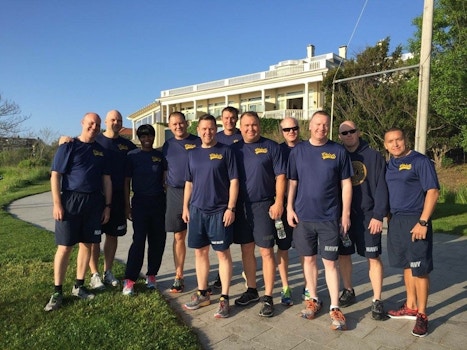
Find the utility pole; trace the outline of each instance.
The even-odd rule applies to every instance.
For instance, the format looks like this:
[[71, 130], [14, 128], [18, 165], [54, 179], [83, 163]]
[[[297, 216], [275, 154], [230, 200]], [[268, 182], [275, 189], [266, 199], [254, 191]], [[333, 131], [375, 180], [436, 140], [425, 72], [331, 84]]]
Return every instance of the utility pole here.
[[430, 75], [431, 59], [432, 37], [434, 0], [425, 0], [424, 3], [422, 30], [420, 55], [419, 78], [418, 100], [417, 109], [417, 116], [415, 138], [415, 150], [424, 154], [426, 153], [426, 149], [427, 127], [429, 99]]

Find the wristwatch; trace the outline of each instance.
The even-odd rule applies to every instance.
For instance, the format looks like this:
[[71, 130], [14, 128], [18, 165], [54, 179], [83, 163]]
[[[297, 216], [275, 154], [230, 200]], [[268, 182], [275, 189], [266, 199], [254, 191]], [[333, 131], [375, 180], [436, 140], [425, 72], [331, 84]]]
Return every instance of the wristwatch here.
[[419, 220], [418, 223], [422, 226], [428, 227], [426, 226], [428, 226], [428, 222], [424, 220]]
[[229, 210], [235, 213], [236, 209], [235, 207], [228, 207], [227, 210]]
[[110, 204], [106, 204], [105, 207], [111, 208], [113, 206]]

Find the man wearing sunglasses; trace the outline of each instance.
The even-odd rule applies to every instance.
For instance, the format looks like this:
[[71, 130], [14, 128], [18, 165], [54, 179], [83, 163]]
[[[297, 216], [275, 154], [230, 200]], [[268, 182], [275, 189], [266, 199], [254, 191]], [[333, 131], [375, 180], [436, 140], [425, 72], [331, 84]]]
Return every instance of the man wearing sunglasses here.
[[[276, 255], [277, 263], [282, 285], [281, 300], [281, 304], [288, 306], [293, 305], [292, 292], [288, 284], [288, 278], [289, 256], [288, 251], [292, 245], [293, 229], [287, 222], [287, 214], [285, 208], [282, 216], [282, 220], [286, 234], [284, 239], [276, 239], [276, 243], [278, 247]], [[282, 155], [284, 163], [287, 164], [288, 159], [290, 152], [296, 144], [300, 142], [298, 121], [292, 117], [285, 117], [280, 123], [280, 127], [284, 141], [284, 142], [279, 145]]]
[[339, 307], [346, 307], [356, 303], [355, 291], [352, 287], [352, 265], [351, 256], [356, 250], [359, 255], [367, 258], [369, 270], [369, 276], [373, 291], [373, 297], [371, 309], [371, 317], [375, 320], [385, 320], [389, 317], [385, 313], [381, 298], [383, 278], [383, 265], [380, 257], [381, 251], [381, 237], [384, 217], [388, 214], [388, 192], [385, 177], [385, 161], [382, 155], [369, 147], [368, 143], [360, 138], [360, 132], [353, 121], [344, 121], [339, 128], [339, 137], [351, 158], [354, 174], [351, 179], [353, 191], [351, 209], [351, 226], [348, 232], [352, 244], [345, 248], [341, 242], [339, 249], [339, 266], [344, 288], [339, 299]]

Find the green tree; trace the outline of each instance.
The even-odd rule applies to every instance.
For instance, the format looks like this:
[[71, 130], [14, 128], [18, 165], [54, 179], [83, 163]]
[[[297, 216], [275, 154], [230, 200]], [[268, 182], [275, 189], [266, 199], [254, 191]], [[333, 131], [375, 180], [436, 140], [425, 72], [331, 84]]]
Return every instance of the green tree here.
[[[467, 151], [467, 130], [466, 126], [467, 103], [466, 95], [467, 87], [467, 12], [465, 0], [436, 0], [434, 8], [431, 65], [430, 94], [429, 136], [427, 140], [427, 149], [431, 151], [437, 164], [440, 165], [444, 157], [449, 150], [462, 147]], [[413, 22], [418, 29], [413, 39], [409, 40], [409, 48], [415, 55], [415, 60], [419, 60], [423, 17], [416, 17]]]
[[[417, 98], [416, 91], [411, 86], [415, 84], [411, 81], [417, 72], [413, 70], [399, 70], [338, 83], [334, 85], [334, 134], [337, 134], [337, 128], [342, 121], [349, 119], [354, 121], [360, 127], [365, 137], [373, 147], [383, 150], [383, 136], [385, 131], [391, 127], [396, 126], [404, 128], [409, 136], [414, 134], [416, 116]], [[344, 66], [330, 71], [323, 82], [323, 87], [326, 97], [326, 108], [330, 111], [333, 83], [336, 80], [396, 69], [408, 65], [402, 58], [402, 46], [397, 46], [393, 52], [389, 53], [390, 39], [386, 38], [372, 47], [368, 47], [362, 52], [357, 54], [355, 58], [346, 61]]]

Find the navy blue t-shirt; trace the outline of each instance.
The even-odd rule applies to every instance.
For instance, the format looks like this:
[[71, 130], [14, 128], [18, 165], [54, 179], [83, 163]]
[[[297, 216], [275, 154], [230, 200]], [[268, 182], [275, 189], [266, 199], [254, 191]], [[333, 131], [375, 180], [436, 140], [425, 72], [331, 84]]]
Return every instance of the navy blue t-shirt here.
[[164, 192], [163, 179], [163, 175], [165, 167], [162, 152], [155, 150], [147, 151], [143, 151], [140, 149], [136, 149], [129, 152], [127, 156], [126, 177], [131, 177], [131, 185], [135, 196], [156, 196]]
[[96, 141], [106, 149], [107, 153], [111, 160], [111, 173], [112, 187], [114, 191], [123, 191], [124, 179], [125, 175], [126, 157], [127, 153], [132, 150], [136, 148], [136, 145], [131, 141], [120, 136], [117, 138], [109, 138], [102, 134], [100, 134], [96, 137]]
[[219, 142], [211, 148], [205, 148], [199, 147], [188, 153], [188, 159], [185, 177], [185, 180], [193, 183], [193, 189], [190, 203], [204, 212], [210, 214], [226, 209], [229, 198], [230, 180], [234, 179], [238, 179], [238, 171], [235, 157], [230, 147]]
[[236, 143], [231, 146], [235, 153], [239, 171], [240, 191], [239, 196], [246, 202], [258, 202], [275, 198], [275, 178], [279, 175], [286, 174], [286, 167], [279, 146], [276, 142], [261, 136], [258, 141], [253, 143], [246, 143], [242, 140]]
[[389, 192], [389, 198], [390, 210], [392, 214], [407, 215], [420, 215], [423, 210], [426, 193], [429, 189], [439, 189], [439, 184], [436, 172], [433, 164], [429, 158], [418, 152], [412, 150], [409, 154], [403, 157], [399, 158], [392, 157], [388, 163], [386, 173], [386, 181]]
[[188, 158], [188, 151], [200, 147], [201, 141], [199, 137], [191, 134], [183, 140], [178, 140], [174, 137], [169, 139], [164, 143], [162, 151], [167, 164], [167, 175], [166, 182], [168, 186], [176, 188], [184, 188], [185, 182], [185, 171]]
[[51, 170], [62, 174], [61, 191], [73, 191], [87, 193], [102, 192], [102, 175], [110, 175], [111, 171], [110, 166], [110, 160], [104, 148], [98, 142], [85, 143], [76, 138], [71, 142], [65, 143], [59, 146], [53, 160]]
[[302, 142], [296, 145], [290, 152], [287, 173], [289, 179], [298, 181], [294, 209], [300, 221], [330, 221], [338, 219], [341, 214], [341, 180], [349, 178], [353, 175], [352, 167], [349, 156], [344, 147], [328, 139], [328, 142], [321, 146], [314, 146], [309, 142]]
[[231, 145], [243, 139], [240, 131], [241, 130], [235, 129], [235, 133], [231, 135], [226, 135], [223, 130], [218, 132], [216, 135], [216, 139], [217, 141], [227, 145]]

